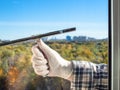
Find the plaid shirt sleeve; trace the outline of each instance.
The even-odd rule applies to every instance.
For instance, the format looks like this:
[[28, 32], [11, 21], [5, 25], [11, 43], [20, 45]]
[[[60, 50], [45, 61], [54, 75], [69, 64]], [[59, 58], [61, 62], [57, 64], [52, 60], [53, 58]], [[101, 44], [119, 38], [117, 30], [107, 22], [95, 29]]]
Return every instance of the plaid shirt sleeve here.
[[72, 90], [108, 90], [108, 72], [107, 65], [105, 64], [95, 64], [91, 62], [83, 61], [72, 61], [73, 65], [73, 79], [71, 85]]

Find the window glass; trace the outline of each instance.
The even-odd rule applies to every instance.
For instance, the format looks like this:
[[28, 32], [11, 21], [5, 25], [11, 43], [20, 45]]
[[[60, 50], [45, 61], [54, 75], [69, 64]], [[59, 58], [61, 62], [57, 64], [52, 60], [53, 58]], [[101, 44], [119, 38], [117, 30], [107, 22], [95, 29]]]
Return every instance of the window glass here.
[[[108, 0], [0, 0], [0, 43], [6, 42], [17, 39], [31, 36], [45, 33], [58, 30], [74, 27], [76, 27], [76, 31], [64, 34], [56, 35], [48, 37], [42, 38], [44, 42], [49, 45], [52, 49], [56, 50], [62, 57], [68, 60], [83, 60], [92, 62], [97, 64], [102, 63], [108, 64], [109, 60], [108, 59], [108, 23]], [[0, 90], [70, 90], [70, 82], [64, 79], [56, 77], [43, 77], [36, 74], [35, 73], [32, 66], [31, 61], [32, 54], [31, 49], [34, 44], [35, 46], [35, 40], [29, 40], [31, 41], [22, 42], [10, 45], [0, 47]]]

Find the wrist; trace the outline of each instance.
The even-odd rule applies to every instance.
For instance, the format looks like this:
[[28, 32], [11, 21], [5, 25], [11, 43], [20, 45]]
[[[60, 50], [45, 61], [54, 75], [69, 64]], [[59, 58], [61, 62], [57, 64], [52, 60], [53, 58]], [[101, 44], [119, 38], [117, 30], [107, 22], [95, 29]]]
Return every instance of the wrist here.
[[63, 78], [71, 81], [71, 79], [73, 75], [73, 69], [72, 62], [70, 61], [64, 60], [66, 61], [62, 64], [60, 72], [60, 77], [62, 77]]

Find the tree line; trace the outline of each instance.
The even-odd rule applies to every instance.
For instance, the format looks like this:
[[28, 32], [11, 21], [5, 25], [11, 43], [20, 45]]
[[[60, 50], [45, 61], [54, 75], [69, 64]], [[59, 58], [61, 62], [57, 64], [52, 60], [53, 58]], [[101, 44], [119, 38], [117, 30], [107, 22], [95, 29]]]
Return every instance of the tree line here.
[[[53, 79], [48, 78], [43, 80], [43, 78], [38, 78], [43, 81], [38, 83], [40, 84], [35, 84], [39, 82], [36, 80], [36, 76], [37, 78], [40, 77], [36, 75], [33, 70], [31, 63], [31, 55], [32, 57], [31, 47], [35, 44], [33, 43], [19, 43], [21, 44], [9, 45], [4, 47], [0, 47], [0, 90], [36, 90], [31, 88], [33, 88], [39, 87], [37, 85], [42, 88], [44, 88], [41, 85], [44, 83], [42, 82], [46, 83], [47, 86], [44, 87], [46, 87], [50, 86], [51, 89], [49, 90], [54, 90], [52, 87], [55, 87], [59, 89], [55, 89], [56, 90], [61, 90], [60, 87], [65, 88], [64, 84], [62, 83], [67, 83], [69, 86], [69, 83], [63, 80], [58, 78], [55, 79], [51, 78]], [[106, 41], [97, 41], [95, 42], [91, 42], [75, 43], [71, 43], [63, 42], [65, 43], [56, 42], [48, 43], [46, 42], [49, 46], [58, 52], [61, 56], [67, 60], [83, 60], [90, 61], [96, 63], [108, 63], [108, 42]], [[53, 81], [52, 85], [47, 85], [51, 80]], [[56, 82], [62, 86], [56, 86], [58, 87], [54, 86], [58, 84], [54, 83]], [[46, 88], [45, 90], [47, 90]], [[68, 90], [67, 88], [66, 90]]]

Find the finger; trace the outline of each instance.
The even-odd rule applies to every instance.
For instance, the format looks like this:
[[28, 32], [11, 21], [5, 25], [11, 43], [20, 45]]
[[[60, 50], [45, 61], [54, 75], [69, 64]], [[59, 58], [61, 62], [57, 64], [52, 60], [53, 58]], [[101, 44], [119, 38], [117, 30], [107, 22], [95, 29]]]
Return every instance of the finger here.
[[45, 76], [49, 73], [49, 70], [41, 71], [34, 70], [36, 74], [40, 75]]
[[34, 65], [34, 63], [40, 65], [44, 64], [44, 65], [48, 63], [46, 59], [43, 57], [38, 57], [33, 55], [31, 61]]
[[33, 66], [34, 69], [40, 72], [43, 71], [48, 70], [48, 66], [46, 65], [43, 65], [39, 66]]
[[32, 64], [38, 66], [43, 65], [47, 65], [47, 61], [45, 60], [32, 60]]
[[33, 55], [31, 60], [34, 61], [48, 61], [43, 57]]
[[38, 45], [36, 45], [32, 47], [32, 51], [33, 55], [39, 57], [43, 57], [44, 59], [44, 57], [43, 53], [39, 50]]

